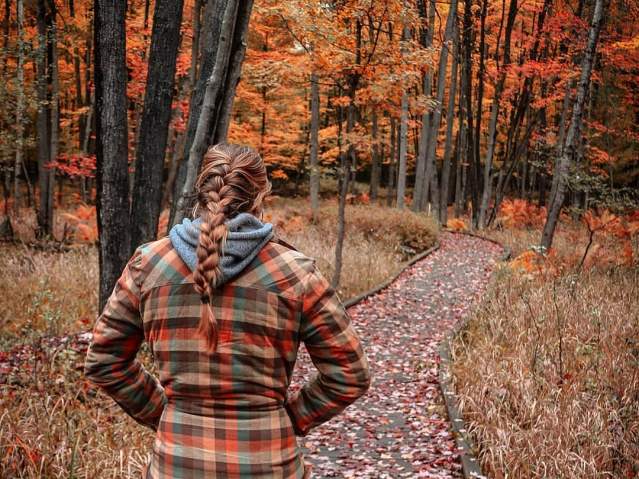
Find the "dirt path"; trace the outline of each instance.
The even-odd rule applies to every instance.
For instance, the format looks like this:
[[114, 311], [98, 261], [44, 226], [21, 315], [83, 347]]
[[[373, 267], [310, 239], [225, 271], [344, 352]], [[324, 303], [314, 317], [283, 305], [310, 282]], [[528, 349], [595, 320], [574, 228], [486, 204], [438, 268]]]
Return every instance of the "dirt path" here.
[[[374, 375], [373, 383], [368, 395], [350, 407], [340, 416], [319, 427], [300, 441], [307, 462], [313, 464], [313, 478], [343, 477], [348, 478], [437, 478], [462, 477], [456, 445], [448, 424], [437, 380], [438, 344], [451, 327], [473, 307], [484, 290], [501, 249], [493, 243], [466, 235], [442, 233], [438, 250], [410, 268], [382, 292], [352, 307], [349, 311], [362, 338]], [[309, 377], [314, 370], [306, 351], [302, 348], [296, 370], [296, 383]]]

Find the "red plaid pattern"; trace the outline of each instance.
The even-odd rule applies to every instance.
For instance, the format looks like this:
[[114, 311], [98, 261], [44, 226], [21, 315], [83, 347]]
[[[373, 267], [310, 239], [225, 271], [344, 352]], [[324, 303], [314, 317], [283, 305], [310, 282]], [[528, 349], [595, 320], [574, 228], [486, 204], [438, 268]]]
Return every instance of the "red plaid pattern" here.
[[[358, 336], [343, 306], [325, 278], [317, 271], [313, 260], [279, 243], [269, 242], [239, 277], [217, 289], [212, 305], [218, 323], [219, 341], [216, 353], [208, 353], [203, 340], [196, 332], [200, 316], [200, 299], [194, 288], [192, 274], [173, 248], [169, 239], [165, 238], [140, 247], [131, 258], [95, 326], [85, 362], [85, 374], [94, 383], [102, 388], [135, 420], [157, 431], [147, 478], [211, 477], [238, 478], [303, 478], [304, 462], [295, 437], [328, 420], [365, 393], [370, 383], [369, 367]], [[286, 397], [300, 342], [305, 343], [319, 374], [292, 397]], [[148, 341], [159, 371], [159, 381], [146, 371], [135, 356], [143, 340]]]

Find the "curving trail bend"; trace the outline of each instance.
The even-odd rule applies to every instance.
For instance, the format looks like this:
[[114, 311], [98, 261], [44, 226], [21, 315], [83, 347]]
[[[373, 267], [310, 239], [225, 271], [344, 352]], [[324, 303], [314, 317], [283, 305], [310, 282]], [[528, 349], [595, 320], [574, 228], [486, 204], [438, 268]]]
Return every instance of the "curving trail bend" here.
[[[473, 236], [444, 232], [440, 236], [440, 248], [407, 270], [387, 288], [350, 308], [349, 312], [362, 339], [373, 373], [373, 383], [367, 395], [351, 406], [341, 415], [321, 426], [299, 441], [304, 453], [306, 462], [312, 464], [313, 478], [443, 478], [462, 477], [457, 447], [449, 426], [438, 382], [438, 345], [448, 331], [478, 303], [502, 250], [500, 246]], [[305, 350], [301, 348], [294, 376], [294, 386], [312, 375], [314, 368]]]

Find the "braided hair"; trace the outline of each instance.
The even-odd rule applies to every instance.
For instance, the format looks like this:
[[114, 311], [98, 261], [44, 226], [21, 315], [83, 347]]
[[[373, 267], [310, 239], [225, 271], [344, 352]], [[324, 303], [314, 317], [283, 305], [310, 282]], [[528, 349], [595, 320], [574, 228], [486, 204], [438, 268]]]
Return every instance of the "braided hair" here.
[[217, 345], [217, 322], [211, 306], [213, 292], [223, 279], [219, 263], [228, 230], [225, 222], [240, 213], [247, 212], [256, 215], [261, 213], [263, 200], [270, 191], [271, 187], [263, 160], [255, 150], [249, 147], [232, 144], [221, 143], [209, 147], [203, 158], [201, 170], [196, 180], [195, 188], [196, 204], [194, 210], [202, 219], [198, 246], [196, 252], [197, 262], [194, 274], [195, 287], [201, 299], [201, 315], [198, 331], [206, 340], [208, 349], [214, 351]]

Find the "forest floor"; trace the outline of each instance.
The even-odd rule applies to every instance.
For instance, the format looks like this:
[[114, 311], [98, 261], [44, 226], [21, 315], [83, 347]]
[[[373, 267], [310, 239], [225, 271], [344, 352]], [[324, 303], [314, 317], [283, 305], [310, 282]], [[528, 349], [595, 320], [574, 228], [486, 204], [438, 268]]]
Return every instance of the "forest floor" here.
[[[502, 251], [498, 245], [472, 236], [441, 232], [439, 249], [407, 270], [387, 288], [350, 308], [349, 312], [362, 339], [374, 376], [373, 383], [367, 395], [350, 407], [341, 415], [316, 429], [300, 441], [307, 461], [313, 464], [313, 478], [343, 477], [372, 478], [435, 478], [462, 477], [458, 450], [448, 422], [438, 383], [438, 345], [455, 324], [473, 310], [484, 292], [496, 262]], [[304, 349], [297, 361], [294, 388], [313, 374], [314, 368]]]
[[[337, 417], [313, 431], [300, 441], [307, 462], [313, 465], [313, 478], [462, 477], [458, 451], [447, 418], [438, 383], [438, 345], [454, 324], [473, 310], [484, 292], [502, 248], [493, 243], [467, 235], [442, 232], [439, 239], [440, 248], [402, 273], [389, 287], [350, 308], [349, 312], [361, 337], [375, 377], [368, 394]], [[44, 459], [52, 477], [59, 477], [66, 467], [72, 467], [80, 476], [85, 471], [89, 477], [101, 467], [119, 477], [133, 477], [145, 461], [145, 452], [152, 439], [152, 433], [125, 421], [112, 421], [122, 413], [115, 406], [102, 415], [93, 400], [84, 399], [83, 389], [76, 387], [82, 380], [78, 372], [90, 333], [82, 333], [69, 336], [47, 338], [38, 343], [37, 352], [30, 346], [17, 347], [13, 352], [0, 354], [0, 373], [15, 379], [4, 405], [21, 403], [0, 421], [0, 431], [7, 444], [22, 444], [19, 449], [8, 451], [7, 460], [0, 469], [14, 472], [25, 466], [36, 477]], [[305, 350], [301, 347], [292, 388], [296, 388], [313, 374], [314, 368]], [[42, 423], [44, 413], [49, 426], [45, 441], [37, 432]], [[114, 463], [113, 454], [121, 440], [126, 445], [120, 452], [120, 465]], [[45, 401], [42, 391], [48, 391], [54, 395]], [[28, 399], [19, 391], [37, 393]], [[53, 412], [60, 408], [65, 411], [63, 419], [59, 414]], [[91, 427], [101, 430], [100, 434], [90, 434]], [[69, 356], [69, 361], [59, 361], [62, 356]], [[35, 365], [32, 371], [24, 365]]]

